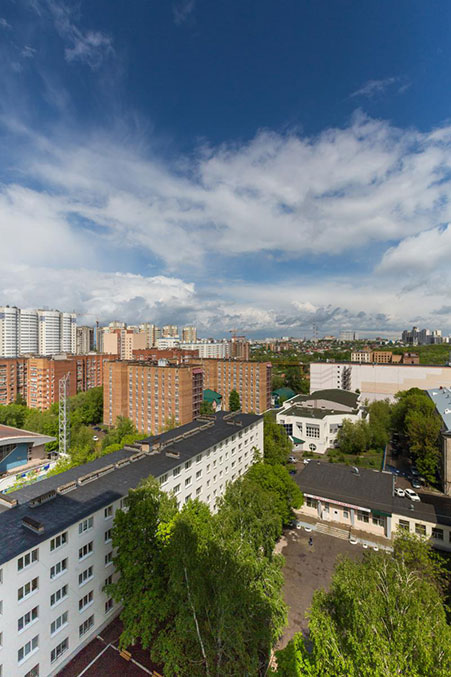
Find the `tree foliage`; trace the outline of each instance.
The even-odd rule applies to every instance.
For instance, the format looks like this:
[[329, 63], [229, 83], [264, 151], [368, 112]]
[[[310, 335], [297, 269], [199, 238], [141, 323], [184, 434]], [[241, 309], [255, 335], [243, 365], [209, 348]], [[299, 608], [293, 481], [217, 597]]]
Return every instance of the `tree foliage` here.
[[212, 415], [216, 412], [215, 411], [213, 407], [213, 403], [205, 400], [201, 402], [200, 409], [200, 414], [203, 415]]
[[233, 389], [230, 393], [229, 398], [229, 410], [232, 411], [238, 411], [240, 408], [240, 399], [239, 395], [237, 391]]
[[264, 459], [266, 463], [273, 464], [287, 464], [288, 457], [292, 450], [292, 444], [284, 428], [273, 420], [270, 414], [264, 414]]
[[[336, 568], [329, 593], [322, 590], [315, 592], [309, 615], [309, 639], [312, 649], [311, 653], [307, 653], [299, 635], [291, 645], [277, 654], [279, 668], [277, 674], [281, 677], [292, 677], [296, 675], [313, 675], [317, 677], [394, 677], [402, 674], [411, 677], [445, 677], [451, 673], [451, 627], [447, 624], [440, 575], [428, 544], [414, 537], [404, 536], [395, 546], [394, 553], [381, 552], [365, 554], [363, 561], [340, 560]], [[299, 672], [289, 672], [293, 664]]]

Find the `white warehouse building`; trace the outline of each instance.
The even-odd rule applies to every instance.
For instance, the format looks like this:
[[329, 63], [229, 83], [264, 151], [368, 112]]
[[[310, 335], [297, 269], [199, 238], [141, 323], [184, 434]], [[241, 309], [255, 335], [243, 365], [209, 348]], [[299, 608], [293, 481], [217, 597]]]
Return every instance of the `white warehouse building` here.
[[263, 418], [259, 415], [221, 412], [214, 417], [201, 418], [162, 435], [150, 437], [107, 456], [23, 488], [8, 495], [0, 494], [0, 639], [0, 674], [4, 677], [53, 677], [121, 611], [103, 591], [105, 584], [115, 580], [112, 541], [112, 527], [116, 511], [122, 508], [129, 490], [151, 475], [157, 478], [164, 490], [174, 492], [180, 505], [192, 498], [198, 498], [214, 509], [216, 500], [224, 493], [227, 483], [243, 475], [253, 462], [255, 447], [263, 453]]
[[345, 418], [355, 422], [361, 419], [365, 413], [365, 409], [359, 403], [359, 394], [335, 389], [317, 391], [309, 395], [298, 395], [284, 402], [281, 409], [276, 413], [276, 421], [285, 427], [297, 450], [308, 451], [323, 454], [330, 448], [335, 448], [338, 432]]

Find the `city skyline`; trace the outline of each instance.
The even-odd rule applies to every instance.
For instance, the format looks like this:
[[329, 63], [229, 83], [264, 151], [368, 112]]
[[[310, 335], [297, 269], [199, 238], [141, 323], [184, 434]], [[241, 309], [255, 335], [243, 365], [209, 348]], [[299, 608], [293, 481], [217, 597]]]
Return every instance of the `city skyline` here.
[[438, 2], [439, 11], [431, 11], [421, 2], [380, 3], [365, 12], [359, 2], [332, 5], [262, 2], [202, 2], [138, 3], [133, 13], [116, 1], [71, 5], [58, 0], [5, 3], [0, 12], [0, 50], [3, 60], [0, 112], [0, 230], [4, 260], [0, 273], [1, 301], [22, 307], [53, 306], [75, 309], [83, 325], [98, 317], [103, 325], [119, 317], [130, 323], [197, 324], [200, 336], [223, 335], [232, 327], [249, 336], [310, 335], [314, 323], [324, 335], [351, 328], [361, 335], [399, 333], [407, 326], [441, 326], [445, 334], [451, 332], [448, 259], [451, 247], [448, 101], [443, 89], [451, 47], [445, 28], [451, 13], [448, 3]]

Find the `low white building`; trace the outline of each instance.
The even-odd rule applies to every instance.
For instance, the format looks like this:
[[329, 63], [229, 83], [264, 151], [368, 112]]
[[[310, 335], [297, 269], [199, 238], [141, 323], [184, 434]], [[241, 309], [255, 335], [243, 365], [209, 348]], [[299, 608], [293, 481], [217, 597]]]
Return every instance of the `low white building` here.
[[151, 475], [157, 478], [164, 490], [175, 494], [180, 505], [192, 498], [198, 498], [214, 509], [216, 500], [223, 494], [227, 484], [245, 473], [253, 462], [255, 447], [263, 453], [263, 417], [237, 412], [198, 420], [159, 436], [153, 436], [92, 462], [39, 482], [7, 495], [0, 494], [0, 673], [4, 677], [53, 677], [121, 611], [104, 592], [104, 585], [115, 580], [112, 541], [112, 527], [116, 511], [121, 508], [129, 490]]
[[281, 409], [276, 413], [276, 421], [285, 427], [297, 450], [308, 451], [321, 454], [325, 453], [327, 449], [335, 447], [338, 433], [345, 419], [355, 422], [361, 419], [366, 410], [359, 403], [359, 394], [335, 389], [317, 391], [309, 395], [298, 395], [284, 402]]

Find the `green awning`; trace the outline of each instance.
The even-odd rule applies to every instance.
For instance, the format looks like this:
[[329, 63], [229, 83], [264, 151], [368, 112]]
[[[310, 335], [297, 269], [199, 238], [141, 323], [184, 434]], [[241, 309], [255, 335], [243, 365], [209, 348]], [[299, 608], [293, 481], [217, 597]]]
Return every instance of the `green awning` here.
[[391, 513], [389, 513], [382, 511], [373, 509], [372, 512], [371, 510], [373, 516], [378, 517], [391, 517]]
[[293, 436], [291, 436], [292, 441], [297, 444], [304, 444], [304, 441], [300, 439]]

